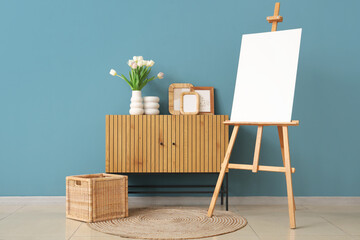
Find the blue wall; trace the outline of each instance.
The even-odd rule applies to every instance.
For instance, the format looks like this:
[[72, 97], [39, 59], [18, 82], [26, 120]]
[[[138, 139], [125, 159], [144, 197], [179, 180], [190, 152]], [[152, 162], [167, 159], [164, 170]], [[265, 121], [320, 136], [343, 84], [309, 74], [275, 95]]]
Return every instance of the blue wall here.
[[[35, 0], [0, 0], [0, 195], [65, 195], [64, 179], [68, 175], [103, 172], [105, 164], [105, 114], [128, 114], [131, 91], [124, 82], [108, 74], [110, 67], [122, 72], [127, 72], [126, 61], [134, 55], [142, 55], [155, 60], [154, 72], [163, 71], [166, 75], [165, 79], [152, 82], [143, 90], [143, 95], [157, 95], [161, 97], [161, 112], [167, 114], [167, 89], [172, 82], [187, 82], [199, 86], [215, 86], [215, 108], [217, 114], [230, 114], [240, 46], [241, 34], [268, 31], [272, 28], [265, 20], [266, 16], [272, 15], [275, 1], [263, 0], [156, 0], [152, 1], [112, 0], [69, 0], [57, 1]], [[360, 52], [359, 41], [360, 33], [358, 11], [360, 7], [360, 1], [350, 0], [340, 2], [336, 0], [282, 1], [280, 14], [284, 16], [284, 23], [279, 24], [279, 30], [303, 27], [303, 33], [294, 106], [293, 119], [301, 119], [301, 125], [290, 129], [292, 162], [296, 169], [294, 176], [294, 191], [297, 196], [360, 196], [360, 175], [359, 142], [357, 138], [360, 128], [356, 122], [359, 118], [360, 88]], [[232, 171], [230, 175], [231, 185], [229, 194], [238, 196], [261, 195], [281, 196], [286, 194], [284, 174]], [[252, 127], [242, 127], [237, 141], [238, 145], [232, 157], [232, 162], [249, 162], [252, 158], [256, 129]], [[260, 161], [265, 164], [282, 164], [276, 129], [271, 127], [265, 130]], [[216, 177], [156, 176], [138, 178], [132, 182], [204, 183], [215, 183]]]

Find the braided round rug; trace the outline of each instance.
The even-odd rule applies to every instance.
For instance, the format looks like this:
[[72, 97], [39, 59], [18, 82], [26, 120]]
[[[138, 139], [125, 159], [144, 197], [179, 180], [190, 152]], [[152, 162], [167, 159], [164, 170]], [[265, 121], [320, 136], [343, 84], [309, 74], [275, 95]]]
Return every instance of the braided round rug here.
[[189, 239], [210, 237], [232, 232], [243, 228], [247, 223], [246, 219], [228, 211], [215, 211], [212, 218], [207, 217], [207, 209], [189, 208], [169, 208], [143, 208], [130, 210], [129, 215], [130, 217], [92, 223], [88, 223], [88, 226], [93, 229], [102, 232], [127, 238], [148, 239]]

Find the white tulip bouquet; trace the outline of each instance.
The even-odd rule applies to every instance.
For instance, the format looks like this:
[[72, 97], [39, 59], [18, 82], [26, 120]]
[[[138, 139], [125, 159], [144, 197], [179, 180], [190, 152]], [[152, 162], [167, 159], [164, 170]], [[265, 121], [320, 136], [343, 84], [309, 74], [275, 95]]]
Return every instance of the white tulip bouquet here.
[[110, 75], [119, 77], [126, 81], [133, 91], [138, 90], [142, 90], [143, 87], [148, 83], [156, 79], [161, 79], [164, 77], [164, 73], [160, 72], [155, 76], [148, 78], [149, 74], [150, 74], [151, 68], [155, 63], [153, 60], [143, 60], [143, 56], [134, 56], [133, 59], [128, 61], [128, 64], [131, 69], [130, 68], [129, 75], [129, 79], [128, 79], [122, 74], [118, 75], [116, 71], [113, 69], [110, 70]]

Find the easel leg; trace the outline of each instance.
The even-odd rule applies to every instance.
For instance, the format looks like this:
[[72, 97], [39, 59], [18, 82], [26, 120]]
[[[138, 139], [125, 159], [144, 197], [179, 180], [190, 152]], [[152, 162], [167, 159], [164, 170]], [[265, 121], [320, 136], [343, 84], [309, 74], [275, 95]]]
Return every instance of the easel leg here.
[[289, 127], [286, 126], [282, 127], [283, 137], [284, 150], [285, 174], [287, 187], [288, 203], [289, 212], [290, 224], [290, 228], [293, 228], [292, 229], [296, 228], [295, 213], [295, 206], [293, 193], [292, 182], [291, 164], [290, 161], [289, 143], [288, 132], [288, 128]]
[[259, 163], [259, 157], [261, 145], [262, 134], [263, 130], [263, 126], [258, 126], [256, 141], [254, 155], [253, 163], [253, 167], [252, 172], [256, 173], [257, 171], [258, 173]]
[[223, 163], [222, 162], [221, 168], [217, 182], [213, 195], [208, 211], [208, 217], [210, 217], [214, 214], [213, 213], [216, 203], [218, 196], [224, 177], [225, 173], [228, 168], [229, 161], [231, 154], [236, 138], [238, 132], [239, 126], [234, 126], [234, 127], [231, 138], [229, 142], [228, 146]]
[[[284, 150], [283, 129], [282, 129], [283, 127], [282, 126], [278, 126], [278, 131], [280, 143], [281, 151], [282, 155], [282, 159], [284, 167], [285, 167], [285, 161]], [[296, 211], [296, 207], [295, 200], [293, 200], [294, 204], [294, 208]]]
[[279, 136], [280, 144], [282, 156], [283, 165], [285, 166], [284, 148], [283, 133], [283, 129], [282, 129], [283, 127], [281, 126], [276, 127], [278, 128], [278, 132]]

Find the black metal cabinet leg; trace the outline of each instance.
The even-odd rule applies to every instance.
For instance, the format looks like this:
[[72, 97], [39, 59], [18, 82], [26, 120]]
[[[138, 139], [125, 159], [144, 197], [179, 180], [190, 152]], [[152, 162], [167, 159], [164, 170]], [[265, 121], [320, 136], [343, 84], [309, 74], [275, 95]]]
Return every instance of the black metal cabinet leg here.
[[226, 190], [225, 188], [226, 194], [226, 211], [228, 211], [228, 202], [229, 194], [228, 183], [229, 185], [228, 177], [228, 173], [226, 173]]
[[221, 192], [220, 190], [221, 194], [221, 205], [225, 204], [224, 203], [224, 184], [222, 184], [221, 187]]

